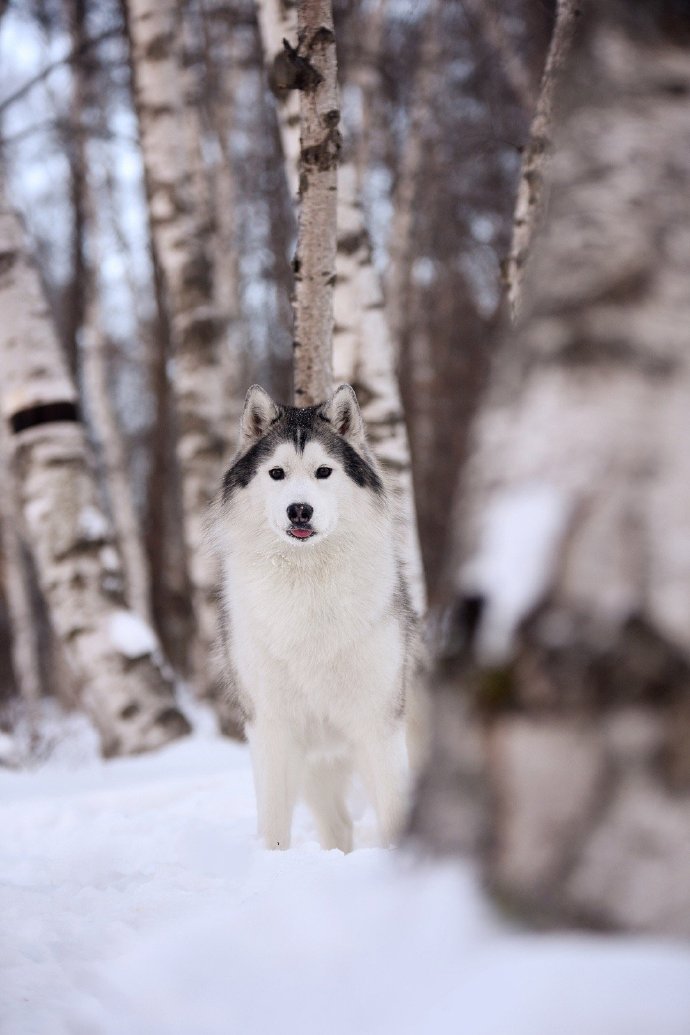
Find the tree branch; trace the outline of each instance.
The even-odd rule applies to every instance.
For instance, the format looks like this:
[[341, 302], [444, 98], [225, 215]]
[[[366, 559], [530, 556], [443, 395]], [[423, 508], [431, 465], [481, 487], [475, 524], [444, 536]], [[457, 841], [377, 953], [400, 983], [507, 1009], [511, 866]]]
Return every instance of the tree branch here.
[[37, 85], [46, 79], [58, 68], [66, 64], [73, 64], [92, 48], [105, 40], [122, 35], [122, 30], [120, 26], [107, 30], [94, 37], [88, 39], [78, 46], [74, 48], [61, 58], [56, 59], [50, 63], [43, 69], [7, 97], [0, 101], [0, 116], [4, 113], [9, 107], [21, 99]]

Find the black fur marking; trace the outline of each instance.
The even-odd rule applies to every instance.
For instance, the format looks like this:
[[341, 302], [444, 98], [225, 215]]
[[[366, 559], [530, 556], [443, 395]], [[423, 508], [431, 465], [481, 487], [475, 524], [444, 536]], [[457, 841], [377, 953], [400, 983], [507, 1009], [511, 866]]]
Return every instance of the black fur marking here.
[[267, 435], [257, 442], [231, 466], [224, 476], [222, 497], [224, 504], [236, 490], [247, 486], [255, 474], [261, 461], [271, 452], [272, 445]]
[[277, 419], [273, 421], [265, 435], [261, 438], [231, 466], [224, 477], [222, 498], [225, 503], [235, 491], [247, 486], [256, 473], [261, 462], [282, 442], [292, 442], [301, 454], [310, 440], [317, 439], [322, 443], [328, 454], [340, 461], [346, 474], [360, 487], [369, 489], [378, 495], [383, 494], [384, 488], [380, 478], [368, 461], [337, 433], [322, 411], [322, 406], [301, 407], [279, 406]]
[[338, 435], [333, 433], [330, 441], [326, 443], [327, 452], [332, 456], [340, 460], [347, 475], [359, 486], [370, 490], [379, 495], [383, 494], [384, 489], [382, 481], [376, 472], [362, 455], [357, 452], [351, 445]]

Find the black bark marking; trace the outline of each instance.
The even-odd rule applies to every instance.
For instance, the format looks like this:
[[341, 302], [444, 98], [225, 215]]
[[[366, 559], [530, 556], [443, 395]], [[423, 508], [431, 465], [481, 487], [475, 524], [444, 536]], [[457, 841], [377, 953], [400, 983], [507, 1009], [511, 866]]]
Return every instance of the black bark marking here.
[[13, 434], [17, 434], [32, 427], [53, 422], [80, 422], [80, 417], [77, 405], [70, 401], [61, 401], [52, 403], [40, 404], [17, 411], [10, 418], [10, 424]]

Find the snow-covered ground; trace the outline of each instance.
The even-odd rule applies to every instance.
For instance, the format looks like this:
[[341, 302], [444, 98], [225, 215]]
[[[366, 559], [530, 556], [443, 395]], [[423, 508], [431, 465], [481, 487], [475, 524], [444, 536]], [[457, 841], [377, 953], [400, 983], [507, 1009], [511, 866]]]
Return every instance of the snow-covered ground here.
[[514, 932], [493, 914], [468, 867], [426, 867], [400, 853], [372, 848], [373, 818], [365, 810], [358, 824], [358, 849], [349, 856], [318, 850], [308, 814], [298, 814], [294, 849], [285, 853], [265, 853], [255, 842], [253, 793], [247, 750], [217, 738], [209, 728], [153, 756], [102, 763], [96, 758], [92, 739], [72, 719], [71, 732], [41, 767], [32, 771], [0, 770], [0, 1031], [5, 1035], [291, 1035], [367, 1035], [371, 1033], [488, 1035], [690, 1035], [690, 947], [643, 940]]

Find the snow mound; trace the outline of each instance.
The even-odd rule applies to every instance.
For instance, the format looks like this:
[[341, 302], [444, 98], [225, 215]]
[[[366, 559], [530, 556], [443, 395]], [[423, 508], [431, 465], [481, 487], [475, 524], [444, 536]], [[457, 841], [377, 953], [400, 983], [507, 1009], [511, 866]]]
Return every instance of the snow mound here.
[[148, 624], [132, 611], [120, 609], [108, 617], [108, 630], [110, 641], [117, 650], [128, 658], [132, 660], [154, 653], [159, 645], [154, 632]]

